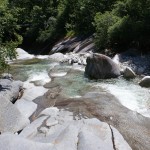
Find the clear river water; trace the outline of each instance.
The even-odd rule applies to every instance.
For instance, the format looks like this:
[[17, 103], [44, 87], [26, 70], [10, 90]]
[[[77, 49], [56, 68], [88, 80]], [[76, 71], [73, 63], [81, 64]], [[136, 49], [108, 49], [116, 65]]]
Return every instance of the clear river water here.
[[[84, 68], [80, 66], [75, 66], [73, 70], [75, 71], [71, 72], [68, 72], [67, 76], [66, 76], [62, 78], [61, 77], [57, 79], [57, 82], [63, 86], [64, 95], [65, 94], [69, 97], [79, 97], [85, 93], [88, 89], [93, 88], [97, 90], [103, 90], [108, 92], [112, 94], [116, 97], [117, 97], [121, 104], [130, 109], [134, 111], [136, 111], [143, 115], [147, 117], [150, 117], [150, 89], [148, 88], [143, 88], [138, 85], [140, 78], [133, 79], [131, 80], [127, 80], [121, 77], [116, 79], [102, 80], [94, 81], [96, 80], [88, 80], [84, 75]], [[40, 57], [35, 58], [35, 57], [20, 58], [12, 63], [11, 66], [10, 72], [14, 77], [15, 79], [20, 80], [25, 82], [29, 82], [33, 83], [37, 81], [43, 82], [45, 83], [50, 81], [50, 78], [48, 74], [51, 69], [54, 68], [59, 71], [59, 69], [61, 74], [62, 69], [64, 72], [70, 68], [72, 68], [72, 66], [71, 65], [63, 64], [59, 64], [59, 63], [49, 59], [48, 56], [42, 57], [38, 56]], [[25, 56], [26, 52], [25, 54], [22, 54]], [[30, 56], [29, 54], [26, 55]]]

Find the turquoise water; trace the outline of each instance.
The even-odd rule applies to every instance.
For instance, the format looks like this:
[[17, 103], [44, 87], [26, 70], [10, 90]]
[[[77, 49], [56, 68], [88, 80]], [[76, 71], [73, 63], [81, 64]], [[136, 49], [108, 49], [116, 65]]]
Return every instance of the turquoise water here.
[[15, 79], [23, 81], [29, 80], [29, 78], [31, 82], [33, 78], [35, 80], [41, 79], [40, 80], [48, 79], [49, 78], [48, 73], [51, 69], [52, 72], [67, 72], [67, 75], [62, 77], [55, 77], [52, 81], [58, 84], [59, 84], [62, 89], [62, 92], [65, 96], [70, 97], [79, 97], [90, 91], [105, 91], [109, 92], [117, 97], [121, 104], [132, 110], [136, 111], [146, 116], [150, 117], [150, 89], [146, 88], [143, 88], [138, 85], [138, 81], [141, 79], [137, 78], [133, 80], [125, 80], [124, 78], [120, 77], [119, 79], [99, 80], [100, 81], [88, 80], [88, 79], [84, 77], [84, 73], [83, 71], [75, 70], [71, 66], [63, 64], [59, 64], [51, 60], [45, 59], [32, 59], [30, 60], [24, 60], [16, 61], [13, 65], [12, 63], [10, 73], [12, 73]]

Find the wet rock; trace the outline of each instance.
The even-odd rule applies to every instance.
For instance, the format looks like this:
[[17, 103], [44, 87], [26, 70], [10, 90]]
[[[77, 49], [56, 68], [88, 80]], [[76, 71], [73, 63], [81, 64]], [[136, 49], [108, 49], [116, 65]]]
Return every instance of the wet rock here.
[[55, 66], [54, 68], [50, 69], [49, 73], [48, 74], [50, 78], [58, 77], [62, 77], [67, 75], [67, 72], [69, 72], [70, 68], [66, 68]]
[[85, 69], [85, 73], [88, 77], [96, 79], [102, 79], [111, 78], [115, 78], [119, 76], [120, 76], [120, 70], [117, 64], [114, 63], [110, 58], [106, 56], [101, 54], [94, 53], [92, 54], [87, 59], [87, 64]]
[[9, 100], [2, 96], [0, 96], [0, 131], [1, 133], [6, 132], [11, 132], [13, 133], [21, 130], [26, 127], [29, 123], [29, 119], [22, 115], [20, 112]]
[[150, 76], [145, 76], [139, 83], [140, 86], [145, 87], [150, 87]]
[[29, 82], [32, 83], [36, 86], [42, 86], [46, 84], [48, 82], [41, 80], [37, 80]]
[[50, 83], [46, 83], [44, 86], [44, 88], [49, 88], [47, 89], [57, 87], [59, 86], [59, 84], [52, 82], [48, 82]]
[[136, 76], [136, 75], [132, 69], [128, 67], [127, 66], [123, 72], [123, 76], [126, 78], [135, 78]]
[[62, 77], [66, 75], [68, 73], [66, 72], [51, 72], [49, 73], [50, 77]]

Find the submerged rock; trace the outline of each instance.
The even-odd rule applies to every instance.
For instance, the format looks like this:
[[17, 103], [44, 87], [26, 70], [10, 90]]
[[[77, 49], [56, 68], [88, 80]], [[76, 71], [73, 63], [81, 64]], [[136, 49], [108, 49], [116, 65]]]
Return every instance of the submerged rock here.
[[145, 87], [150, 87], [150, 76], [145, 76], [139, 83], [140, 86]]
[[111, 78], [115, 78], [119, 76], [120, 76], [120, 71], [119, 66], [115, 63], [110, 58], [106, 56], [101, 54], [94, 53], [90, 55], [87, 59], [87, 64], [85, 69], [85, 73], [88, 77], [96, 79], [102, 79]]

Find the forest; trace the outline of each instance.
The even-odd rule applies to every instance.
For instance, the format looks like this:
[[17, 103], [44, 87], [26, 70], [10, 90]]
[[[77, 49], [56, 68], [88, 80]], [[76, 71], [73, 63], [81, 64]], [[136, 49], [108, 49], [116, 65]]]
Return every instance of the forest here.
[[0, 0], [0, 69], [7, 67], [6, 61], [5, 63], [6, 58], [12, 59], [16, 57], [15, 48], [19, 45], [26, 49], [31, 48], [35, 49], [35, 54], [39, 49], [43, 49], [46, 53], [51, 50], [48, 48], [53, 45], [57, 41], [65, 37], [82, 36], [86, 36], [93, 35], [96, 46], [100, 52], [105, 49], [117, 50], [121, 51], [130, 48], [135, 48], [143, 52], [149, 52], [150, 42], [150, 0], [83, 0]]

